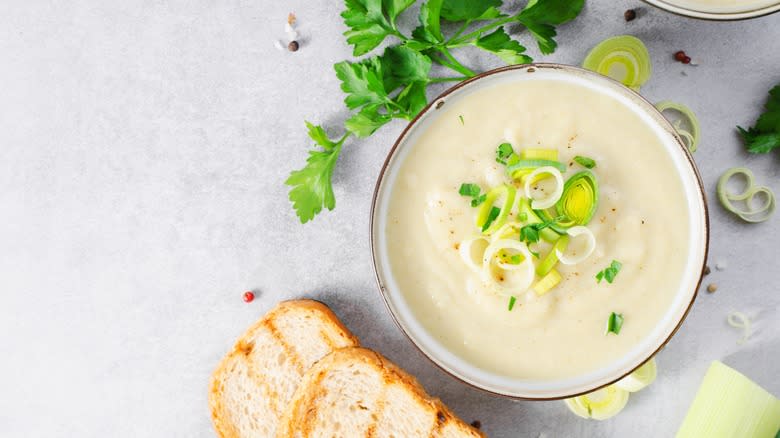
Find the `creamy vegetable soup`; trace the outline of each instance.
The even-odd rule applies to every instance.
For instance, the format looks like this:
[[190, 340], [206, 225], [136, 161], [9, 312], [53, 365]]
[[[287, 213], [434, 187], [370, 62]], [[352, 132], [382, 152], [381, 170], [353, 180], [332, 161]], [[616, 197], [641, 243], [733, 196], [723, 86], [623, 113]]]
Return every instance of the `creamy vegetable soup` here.
[[689, 214], [681, 179], [655, 131], [622, 102], [575, 83], [543, 79], [500, 83], [446, 102], [400, 163], [389, 203], [386, 232], [390, 268], [411, 311], [432, 336], [452, 352], [484, 370], [506, 376], [531, 379], [560, 379], [588, 373], [625, 355], [654, 329], [671, 305], [680, 285], [689, 251]]

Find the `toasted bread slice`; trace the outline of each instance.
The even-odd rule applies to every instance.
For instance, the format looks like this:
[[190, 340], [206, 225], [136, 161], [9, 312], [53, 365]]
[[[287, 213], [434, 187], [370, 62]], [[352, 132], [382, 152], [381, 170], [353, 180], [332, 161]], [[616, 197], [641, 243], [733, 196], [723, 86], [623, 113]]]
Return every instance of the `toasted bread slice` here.
[[232, 350], [221, 362], [213, 373], [210, 384], [209, 401], [213, 423], [219, 437], [228, 438], [273, 437], [279, 420], [303, 375], [315, 362], [335, 349], [359, 345], [358, 341], [341, 323], [328, 307], [320, 302], [309, 300], [283, 301], [246, 331], [239, 339]]
[[397, 438], [418, 437], [481, 437], [480, 433], [463, 422], [454, 415], [437, 399], [430, 397], [414, 378], [377, 353], [362, 347], [337, 349], [320, 360], [306, 373], [293, 396], [277, 429], [277, 438], [341, 437], [393, 437]]

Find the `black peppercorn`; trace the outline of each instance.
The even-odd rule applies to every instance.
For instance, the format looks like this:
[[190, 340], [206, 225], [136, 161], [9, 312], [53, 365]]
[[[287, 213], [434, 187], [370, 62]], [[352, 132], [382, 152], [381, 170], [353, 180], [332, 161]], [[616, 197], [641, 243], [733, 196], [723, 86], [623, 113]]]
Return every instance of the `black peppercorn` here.
[[298, 50], [299, 48], [300, 47], [298, 42], [296, 41], [291, 41], [288, 45], [288, 50], [292, 52], [294, 52]]
[[635, 10], [633, 9], [629, 9], [625, 11], [624, 15], [625, 21], [630, 22], [628, 21], [632, 21], [636, 18], [637, 14]]

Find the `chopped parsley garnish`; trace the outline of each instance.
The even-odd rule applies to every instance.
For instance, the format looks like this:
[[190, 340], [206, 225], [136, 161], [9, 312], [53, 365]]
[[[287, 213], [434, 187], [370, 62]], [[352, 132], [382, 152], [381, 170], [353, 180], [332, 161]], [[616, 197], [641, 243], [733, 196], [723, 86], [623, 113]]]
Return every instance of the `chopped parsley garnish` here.
[[554, 223], [562, 219], [560, 216], [544, 222], [526, 225], [521, 228], [519, 237], [521, 241], [525, 242], [529, 244], [538, 242], [540, 239], [540, 231], [548, 227]]
[[777, 148], [780, 148], [780, 83], [769, 91], [770, 97], [765, 106], [765, 112], [760, 116], [755, 125], [747, 130], [738, 126], [739, 132], [745, 143], [748, 152], [753, 153], [767, 153]]
[[610, 265], [610, 266], [599, 272], [596, 276], [597, 282], [600, 283], [604, 279], [611, 284], [622, 267], [621, 263], [615, 260], [613, 260]]
[[464, 119], [462, 115], [459, 115], [459, 119], [461, 124], [464, 125], [465, 125]]
[[508, 160], [512, 157], [517, 155], [516, 154], [511, 144], [507, 143], [503, 143], [498, 146], [496, 153], [496, 161], [501, 164], [506, 165], [508, 164]]
[[481, 230], [482, 232], [486, 231], [499, 215], [501, 211], [498, 207], [493, 206], [490, 211], [490, 212], [486, 221], [483, 225]]
[[481, 204], [485, 201], [487, 194], [481, 194], [481, 188], [477, 184], [467, 183], [463, 183], [459, 189], [459, 194], [463, 196], [470, 197], [472, 198], [471, 202], [471, 206], [475, 207]]
[[515, 296], [511, 296], [509, 300], [508, 309], [511, 312], [516, 302], [516, 298]]
[[623, 315], [618, 313], [612, 312], [608, 318], [606, 330], [605, 334], [612, 333], [617, 335], [620, 331], [624, 321]]
[[580, 156], [575, 156], [573, 160], [577, 163], [586, 168], [589, 169], [596, 167], [596, 161], [588, 157]]

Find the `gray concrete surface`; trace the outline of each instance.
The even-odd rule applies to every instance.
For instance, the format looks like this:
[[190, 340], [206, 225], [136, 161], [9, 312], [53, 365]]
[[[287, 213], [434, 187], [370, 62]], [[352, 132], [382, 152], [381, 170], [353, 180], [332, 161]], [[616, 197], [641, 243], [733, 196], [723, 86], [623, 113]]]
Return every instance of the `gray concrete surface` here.
[[[748, 156], [735, 134], [734, 125], [753, 123], [770, 87], [780, 81], [780, 14], [744, 22], [718, 23], [684, 19], [633, 1], [590, 0], [579, 20], [560, 29], [560, 49], [552, 56], [534, 56], [539, 60], [577, 64], [594, 44], [611, 35], [630, 33], [646, 41], [656, 70], [642, 93], [652, 100], [673, 99], [689, 104], [700, 117], [704, 136], [696, 158], [710, 197], [712, 229], [711, 261], [728, 264], [705, 280], [719, 284], [717, 293], [700, 295], [680, 332], [659, 356], [660, 375], [655, 385], [633, 397], [623, 414], [607, 422], [584, 421], [570, 414], [561, 402], [512, 402], [471, 389], [446, 376], [416, 351], [393, 324], [374, 286], [368, 247], [368, 210], [377, 171], [403, 123], [393, 122], [367, 141], [349, 143], [334, 175], [338, 208], [304, 226], [297, 223], [282, 183], [289, 171], [302, 165], [308, 145], [302, 120], [320, 121], [335, 133], [347, 114], [330, 64], [350, 56], [342, 35], [339, 1], [89, 1], [36, 1], [0, 3], [0, 417], [0, 435], [7, 437], [204, 437], [213, 436], [206, 403], [207, 376], [241, 331], [280, 299], [309, 296], [328, 302], [369, 348], [374, 347], [419, 377], [421, 382], [467, 420], [481, 420], [484, 430], [494, 437], [668, 437], [676, 431], [710, 361], [723, 359], [780, 395], [780, 288], [777, 284], [780, 214], [762, 225], [746, 225], [723, 211], [714, 199], [715, 180], [729, 166], [748, 165], [759, 180], [780, 192], [780, 155]], [[289, 10], [299, 14], [302, 49], [293, 55], [275, 50], [272, 40], [284, 37], [283, 24]], [[756, 332], [746, 345], [737, 345], [738, 333], [724, 322], [732, 309], [754, 316]], [[497, 59], [466, 51], [466, 62], [481, 70], [502, 65]], [[670, 59], [677, 49], [685, 49], [700, 65], [684, 66]], [[642, 7], [638, 20], [623, 22], [626, 7]], [[257, 290], [258, 300], [248, 305], [240, 299], [245, 289]], [[527, 34], [518, 37], [532, 47]]]

